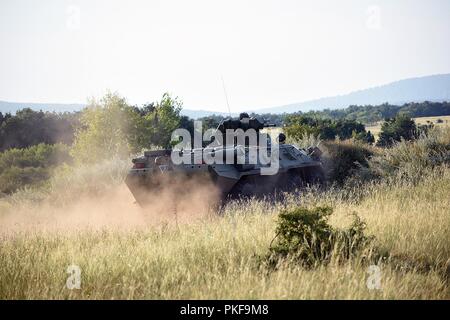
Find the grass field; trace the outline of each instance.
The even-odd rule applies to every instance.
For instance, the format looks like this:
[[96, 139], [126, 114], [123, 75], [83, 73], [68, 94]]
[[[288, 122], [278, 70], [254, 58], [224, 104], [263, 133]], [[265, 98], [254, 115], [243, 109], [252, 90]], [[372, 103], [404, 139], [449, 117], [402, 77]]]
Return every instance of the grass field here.
[[[144, 210], [134, 205], [132, 196], [121, 183], [120, 174], [124, 170], [121, 162], [112, 162], [110, 168], [103, 164], [101, 174], [108, 179], [103, 193], [90, 187], [99, 185], [99, 167], [88, 167], [52, 182], [58, 194], [41, 196], [37, 191], [26, 190], [0, 202], [0, 299], [306, 299], [450, 299], [450, 169], [447, 164], [435, 165], [438, 153], [429, 153], [430, 147], [445, 146], [450, 140], [450, 129], [434, 137], [411, 144], [404, 142], [392, 149], [379, 151], [386, 161], [380, 162], [383, 168], [390, 163], [399, 168], [399, 175], [350, 187], [330, 187], [324, 190], [309, 189], [287, 195], [285, 200], [274, 203], [260, 200], [236, 201], [228, 204], [221, 215], [197, 205], [207, 194], [202, 191], [200, 195], [193, 189], [188, 206], [176, 215], [169, 209], [154, 208]], [[358, 214], [367, 224], [367, 234], [375, 237], [374, 247], [385, 253], [384, 258], [370, 263], [359, 255], [340, 262], [335, 261], [310, 269], [291, 263], [281, 263], [277, 269], [271, 269], [263, 263], [275, 234], [278, 214], [284, 209], [327, 205], [334, 209], [329, 222], [338, 229], [349, 225], [353, 213]], [[73, 276], [67, 269], [73, 265], [80, 267], [80, 289], [71, 287]], [[427, 163], [429, 154], [433, 155], [431, 168]]]
[[[450, 116], [437, 116], [435, 117], [423, 117], [413, 118], [417, 125], [418, 124], [423, 125], [431, 123], [435, 126], [438, 127], [450, 127]], [[381, 121], [376, 124], [372, 125], [366, 125], [366, 130], [368, 131], [370, 130], [373, 135], [374, 135], [377, 139], [381, 130], [382, 121]], [[282, 132], [282, 128], [267, 128], [263, 130], [263, 132], [272, 133], [274, 138], [275, 137], [281, 132]], [[443, 121], [442, 123], [438, 123], [437, 120], [440, 120], [439, 119]]]
[[[450, 126], [450, 116], [439, 116], [435, 117], [423, 117], [413, 118], [417, 125], [418, 124], [423, 125], [431, 123], [435, 126], [439, 127], [446, 126]], [[373, 135], [377, 138], [378, 137], [381, 130], [381, 128], [382, 122], [380, 122], [375, 125], [368, 125], [366, 126], [366, 130], [370, 130]], [[439, 119], [443, 121], [442, 123], [437, 123], [438, 118]]]
[[[341, 199], [337, 191], [320, 194], [311, 191], [301, 196], [293, 196], [285, 202], [274, 205], [258, 201], [230, 204], [224, 216], [206, 215], [192, 222], [175, 225], [173, 216], [167, 215], [167, 223], [131, 229], [104, 228], [99, 230], [18, 232], [13, 234], [3, 234], [0, 249], [0, 298], [5, 299], [79, 299], [172, 299], [195, 298], [258, 299], [262, 298], [283, 299], [450, 299], [448, 278], [450, 251], [450, 169], [444, 169], [430, 174], [419, 186], [374, 186], [367, 190], [367, 195], [361, 202], [349, 202]], [[381, 247], [392, 255], [392, 261], [380, 261], [381, 280], [379, 289], [370, 289], [367, 285], [370, 276], [369, 267], [357, 259], [341, 264], [331, 264], [311, 271], [290, 265], [282, 266], [278, 271], [269, 271], [258, 265], [259, 257], [266, 254], [273, 237], [277, 213], [283, 208], [300, 204], [327, 204], [336, 208], [331, 221], [336, 227], [348, 224], [350, 213], [357, 212], [367, 223], [369, 233], [375, 236]], [[68, 265], [74, 265], [81, 267], [81, 289], [69, 290], [66, 286]]]

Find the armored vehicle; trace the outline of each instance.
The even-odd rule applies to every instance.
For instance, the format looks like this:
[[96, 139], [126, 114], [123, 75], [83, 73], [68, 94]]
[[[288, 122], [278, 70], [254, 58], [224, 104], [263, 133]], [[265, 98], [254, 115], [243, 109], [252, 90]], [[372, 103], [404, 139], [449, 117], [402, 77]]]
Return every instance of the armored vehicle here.
[[[146, 151], [144, 155], [132, 160], [133, 166], [127, 176], [125, 181], [136, 200], [141, 205], [145, 205], [149, 198], [149, 193], [158, 193], [160, 189], [172, 186], [180, 189], [186, 180], [195, 179], [200, 184], [207, 180], [214, 185], [220, 195], [221, 200], [233, 198], [248, 197], [274, 194], [280, 191], [289, 191], [309, 184], [322, 183], [324, 179], [322, 164], [320, 160], [321, 152], [317, 147], [311, 147], [307, 149], [300, 149], [293, 145], [285, 143], [285, 135], [281, 133], [273, 144], [269, 136], [262, 134], [263, 128], [273, 126], [243, 113], [238, 119], [228, 119], [221, 122], [216, 130], [216, 134], [222, 136], [222, 141], [216, 141], [215, 145], [204, 148], [180, 149], [170, 149], [151, 151]], [[233, 143], [222, 143], [230, 131], [238, 131], [245, 136], [243, 140], [233, 138]], [[246, 139], [248, 132], [257, 133], [257, 140]], [[186, 183], [185, 192], [190, 192], [196, 187]], [[182, 163], [173, 160], [173, 156], [189, 160]], [[209, 157], [214, 156], [215, 162], [204, 160]], [[269, 170], [271, 165], [276, 170]]]

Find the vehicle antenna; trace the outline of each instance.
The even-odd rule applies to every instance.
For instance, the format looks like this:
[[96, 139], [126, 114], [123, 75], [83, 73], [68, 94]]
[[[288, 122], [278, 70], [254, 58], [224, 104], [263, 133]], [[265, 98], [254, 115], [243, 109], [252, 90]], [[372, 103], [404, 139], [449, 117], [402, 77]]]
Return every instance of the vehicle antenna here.
[[223, 88], [225, 96], [228, 109], [230, 118], [232, 117], [231, 113], [231, 109], [230, 109], [228, 97], [225, 85], [225, 82], [223, 76], [221, 76]]

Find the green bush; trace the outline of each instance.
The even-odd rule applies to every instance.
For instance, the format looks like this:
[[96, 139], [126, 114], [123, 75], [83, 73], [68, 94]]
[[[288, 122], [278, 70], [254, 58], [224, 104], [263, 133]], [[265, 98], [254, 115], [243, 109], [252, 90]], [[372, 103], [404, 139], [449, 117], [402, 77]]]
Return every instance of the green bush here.
[[[325, 140], [332, 140], [338, 137], [338, 138], [343, 140], [348, 139], [355, 135], [359, 135], [359, 137], [366, 137], [367, 133], [364, 125], [353, 120], [342, 120], [344, 119], [337, 120], [325, 119], [314, 117], [310, 117], [302, 115], [293, 114], [291, 115], [287, 115], [285, 121], [286, 128], [285, 129], [287, 135], [295, 140], [300, 140], [305, 135], [311, 135], [319, 136]], [[366, 138], [370, 140], [370, 136]]]
[[146, 105], [142, 108], [130, 106], [124, 98], [115, 93], [109, 93], [99, 100], [93, 99], [88, 106], [81, 114], [80, 119], [81, 125], [75, 133], [75, 139], [70, 153], [78, 164], [95, 164], [114, 158], [128, 159], [131, 154], [138, 153], [143, 149], [147, 149], [157, 146], [166, 148], [170, 146], [171, 135], [173, 131], [183, 125], [187, 127], [191, 125], [188, 119], [180, 117], [182, 102], [166, 93], [159, 102]]
[[0, 193], [10, 194], [14, 192], [20, 188], [29, 185], [34, 185], [41, 182], [46, 181], [49, 177], [49, 173], [46, 168], [38, 167], [30, 167], [20, 168], [15, 166], [3, 171], [0, 175]]
[[0, 193], [10, 194], [21, 188], [42, 183], [49, 178], [53, 169], [63, 163], [70, 163], [71, 159], [69, 155], [69, 149], [66, 145], [60, 144], [51, 145], [39, 144], [28, 148], [20, 149], [10, 149], [0, 153]]
[[371, 145], [375, 143], [375, 138], [373, 134], [369, 131], [365, 132], [358, 132], [360, 133], [353, 132], [352, 137], [354, 139], [359, 142], [363, 142]]
[[268, 257], [269, 265], [274, 266], [280, 261], [285, 260], [293, 261], [300, 264], [305, 267], [309, 268], [328, 263], [334, 258], [337, 261], [347, 260], [358, 255], [371, 244], [373, 238], [364, 235], [365, 225], [356, 214], [352, 224], [346, 229], [342, 230], [333, 228], [328, 222], [328, 218], [332, 213], [332, 208], [328, 207], [317, 207], [312, 209], [302, 208], [298, 208], [281, 212], [279, 216], [274, 243], [270, 248], [270, 252]]
[[79, 164], [71, 166], [67, 165], [63, 165], [59, 167], [54, 171], [52, 176], [49, 181], [49, 196], [54, 203], [67, 203], [74, 200], [74, 193], [78, 196], [85, 195], [98, 196], [109, 190], [123, 183], [125, 177], [130, 167], [131, 160], [127, 159], [121, 159], [117, 157], [94, 164]]
[[396, 142], [403, 140], [409, 141], [418, 138], [421, 132], [426, 132], [430, 128], [427, 126], [416, 126], [415, 122], [407, 115], [403, 114], [399, 114], [394, 118], [386, 120], [382, 125], [380, 134], [377, 142], [377, 146], [387, 147], [392, 145]]

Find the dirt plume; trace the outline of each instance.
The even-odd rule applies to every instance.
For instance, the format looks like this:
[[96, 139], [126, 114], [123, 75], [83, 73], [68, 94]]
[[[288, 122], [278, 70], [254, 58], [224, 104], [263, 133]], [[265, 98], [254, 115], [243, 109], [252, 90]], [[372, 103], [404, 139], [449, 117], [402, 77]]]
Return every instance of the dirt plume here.
[[73, 198], [64, 205], [57, 205], [48, 199], [37, 203], [20, 203], [9, 207], [5, 212], [0, 212], [0, 233], [4, 233], [28, 231], [56, 231], [69, 232], [87, 230], [137, 230], [150, 227], [173, 226], [197, 221], [206, 217], [215, 215], [214, 206], [218, 198], [218, 192], [212, 183], [205, 182], [205, 180], [190, 179], [182, 183], [167, 185], [163, 186], [158, 192], [148, 193], [148, 200], [143, 208], [135, 200], [132, 194], [124, 183], [110, 188], [101, 194], [94, 196], [87, 194], [73, 194]]

